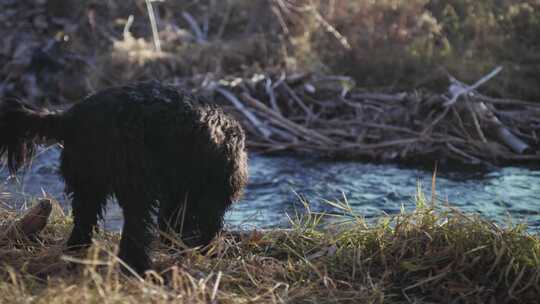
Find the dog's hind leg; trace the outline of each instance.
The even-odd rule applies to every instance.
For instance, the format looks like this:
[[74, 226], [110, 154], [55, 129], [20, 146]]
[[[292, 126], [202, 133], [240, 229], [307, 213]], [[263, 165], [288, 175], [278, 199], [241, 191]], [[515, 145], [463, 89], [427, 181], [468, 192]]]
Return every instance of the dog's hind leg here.
[[91, 240], [92, 234], [97, 225], [98, 218], [100, 218], [102, 214], [102, 209], [106, 202], [106, 193], [98, 191], [101, 189], [92, 189], [88, 191], [82, 191], [78, 189], [71, 189], [72, 193], [72, 210], [74, 225], [72, 232], [67, 243], [68, 250], [74, 250], [87, 247], [91, 244]]
[[139, 274], [142, 274], [150, 268], [149, 248], [152, 240], [152, 235], [151, 231], [152, 223], [151, 211], [153, 210], [153, 201], [137, 191], [128, 193], [123, 192], [117, 193], [118, 200], [123, 210], [124, 220], [124, 224], [120, 243], [119, 256], [129, 267]]
[[102, 177], [88, 169], [96, 166], [89, 166], [85, 167], [89, 162], [84, 159], [80, 159], [81, 155], [78, 150], [70, 149], [67, 144], [62, 154], [60, 170], [66, 184], [66, 194], [72, 197], [72, 212], [74, 223], [73, 229], [67, 243], [68, 250], [75, 250], [81, 248], [88, 247], [91, 243], [92, 232], [97, 226], [98, 219], [102, 217], [102, 213], [105, 206], [108, 193], [106, 185]]

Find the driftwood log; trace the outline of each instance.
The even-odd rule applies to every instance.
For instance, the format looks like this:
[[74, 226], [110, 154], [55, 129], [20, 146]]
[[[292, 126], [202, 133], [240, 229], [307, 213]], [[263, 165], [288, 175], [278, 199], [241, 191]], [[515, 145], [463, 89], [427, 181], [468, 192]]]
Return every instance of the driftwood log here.
[[52, 201], [49, 199], [41, 199], [37, 204], [32, 207], [19, 219], [8, 225], [4, 233], [2, 238], [17, 239], [30, 238], [36, 236], [46, 226], [49, 217], [52, 211]]

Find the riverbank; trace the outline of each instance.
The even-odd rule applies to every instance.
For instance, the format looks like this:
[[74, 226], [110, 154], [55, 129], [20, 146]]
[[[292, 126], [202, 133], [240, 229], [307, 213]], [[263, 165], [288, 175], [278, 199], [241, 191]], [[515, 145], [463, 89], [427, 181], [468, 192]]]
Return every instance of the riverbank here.
[[[118, 241], [118, 233], [101, 232], [97, 235], [95, 244], [86, 257], [68, 258], [62, 256], [63, 241], [70, 229], [70, 220], [59, 211], [54, 211], [49, 223], [35, 240], [0, 239], [0, 303], [81, 303], [94, 302], [117, 303], [277, 303], [360, 303], [446, 302], [453, 300], [463, 303], [534, 303], [540, 295], [538, 284], [540, 277], [540, 241], [538, 237], [527, 234], [524, 227], [502, 228], [478, 217], [464, 214], [456, 210], [437, 207], [433, 208], [431, 200], [418, 193], [416, 211], [409, 213], [380, 219], [376, 224], [368, 224], [358, 215], [353, 214], [345, 202], [332, 204], [343, 210], [343, 215], [333, 217], [331, 221], [323, 220], [323, 215], [308, 213], [300, 219], [293, 219], [291, 230], [226, 232], [211, 245], [207, 257], [195, 251], [167, 248], [155, 243], [153, 257], [155, 272], [144, 281], [134, 277], [127, 278], [118, 271], [118, 262], [112, 254]], [[2, 210], [0, 217], [2, 227], [14, 221], [15, 214]], [[68, 270], [68, 261], [79, 265]]]

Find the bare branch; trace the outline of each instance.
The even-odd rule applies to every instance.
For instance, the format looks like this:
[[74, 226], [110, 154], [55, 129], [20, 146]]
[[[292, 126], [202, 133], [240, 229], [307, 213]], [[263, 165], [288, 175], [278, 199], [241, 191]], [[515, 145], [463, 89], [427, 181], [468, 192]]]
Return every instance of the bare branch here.
[[198, 43], [201, 43], [206, 41], [206, 36], [201, 28], [193, 16], [187, 12], [183, 11], [185, 12], [182, 12], [182, 16], [188, 23], [192, 31], [195, 35], [195, 37]]
[[223, 88], [218, 88], [214, 89], [222, 95], [234, 105], [236, 109], [238, 109], [250, 122], [258, 131], [264, 138], [270, 138], [271, 133], [257, 117], [252, 113], [248, 109], [233, 93]]
[[159, 33], [158, 33], [156, 17], [150, 0], [145, 0], [151, 25], [153, 37], [154, 45], [156, 49], [156, 51], [161, 52], [161, 43], [159, 37]]
[[457, 101], [459, 97], [465, 94], [468, 94], [472, 92], [495, 76], [503, 69], [501, 65], [491, 72], [483, 77], [474, 84], [472, 86], [468, 86], [451, 76], [449, 76], [452, 83], [449, 88], [449, 91], [452, 97], [448, 101], [444, 103], [445, 108], [452, 105]]

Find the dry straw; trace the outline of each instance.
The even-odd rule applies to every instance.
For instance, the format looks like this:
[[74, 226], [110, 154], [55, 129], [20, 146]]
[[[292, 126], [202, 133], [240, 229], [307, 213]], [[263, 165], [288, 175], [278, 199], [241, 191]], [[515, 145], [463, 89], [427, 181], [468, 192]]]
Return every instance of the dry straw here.
[[[379, 219], [377, 223], [366, 223], [360, 215], [352, 213], [347, 201], [331, 203], [342, 216], [301, 213], [292, 220], [292, 229], [284, 230], [224, 232], [210, 247], [206, 256], [197, 251], [175, 248], [165, 248], [156, 243], [153, 258], [155, 270], [144, 279], [135, 276], [127, 277], [118, 270], [118, 260], [114, 255], [119, 236], [114, 233], [103, 232], [98, 235], [92, 248], [85, 256], [65, 257], [62, 251], [64, 239], [71, 223], [64, 217], [55, 217], [36, 240], [1, 240], [0, 245], [0, 303], [75, 303], [79, 302], [128, 303], [426, 303], [453, 301], [457, 303], [534, 303], [540, 294], [540, 241], [519, 225], [505, 228], [475, 216], [467, 215], [448, 207], [429, 206], [423, 194], [418, 192], [416, 211]], [[1, 217], [4, 225], [14, 220], [14, 214], [3, 211]]]

